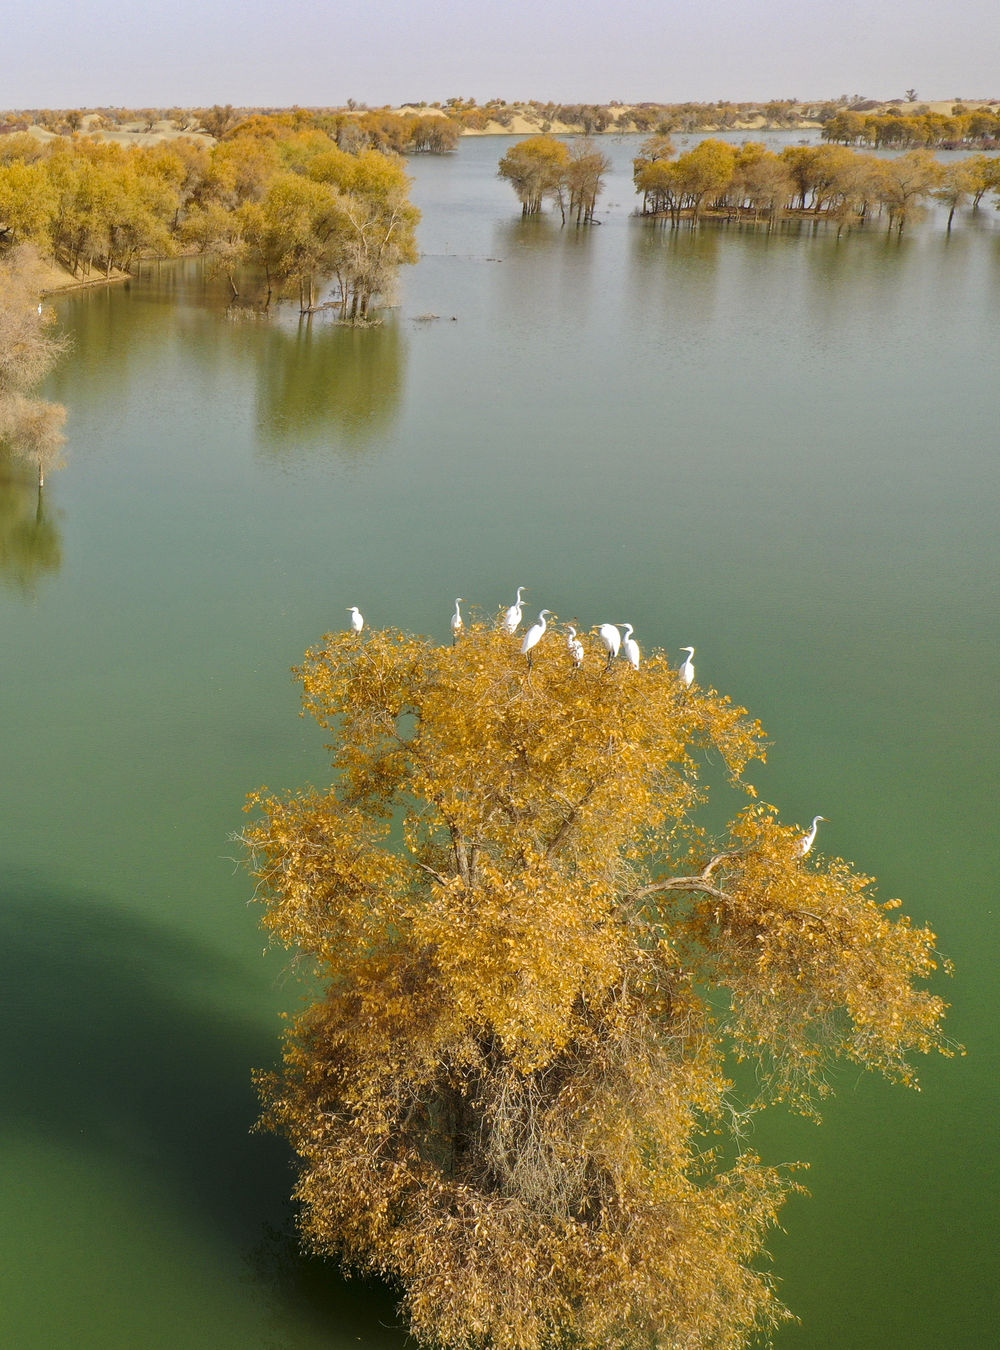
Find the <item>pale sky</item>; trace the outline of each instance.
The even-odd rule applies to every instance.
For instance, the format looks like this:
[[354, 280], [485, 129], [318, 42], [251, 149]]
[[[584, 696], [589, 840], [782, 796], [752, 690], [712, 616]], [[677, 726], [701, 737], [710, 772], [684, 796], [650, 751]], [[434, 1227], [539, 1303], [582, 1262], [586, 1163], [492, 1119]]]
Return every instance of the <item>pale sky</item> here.
[[790, 97], [816, 99], [856, 93], [875, 98], [902, 97], [913, 86], [922, 100], [1000, 97], [1000, 0], [799, 0], [563, 0], [508, 0], [490, 6], [463, 0], [174, 0], [153, 6], [141, 0], [3, 0], [0, 31], [0, 108], [102, 106], [291, 105], [338, 105], [351, 98], [374, 105], [460, 96], [550, 99], [561, 102], [745, 100]]

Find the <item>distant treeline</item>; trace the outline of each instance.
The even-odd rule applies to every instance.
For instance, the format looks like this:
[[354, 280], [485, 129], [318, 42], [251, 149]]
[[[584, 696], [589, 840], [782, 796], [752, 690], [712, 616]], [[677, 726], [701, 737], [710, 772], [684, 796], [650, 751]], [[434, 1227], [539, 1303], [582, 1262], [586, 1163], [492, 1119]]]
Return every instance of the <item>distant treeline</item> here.
[[890, 147], [896, 148], [927, 147], [955, 149], [967, 147], [985, 149], [1000, 148], [1000, 112], [988, 108], [966, 109], [960, 104], [955, 104], [951, 115], [924, 111], [916, 114], [897, 109], [876, 113], [842, 110], [825, 122], [821, 134], [823, 140], [850, 145], [869, 145], [875, 148]]
[[1000, 159], [979, 153], [945, 166], [927, 149], [916, 149], [889, 160], [834, 145], [787, 147], [777, 154], [756, 141], [737, 146], [708, 138], [678, 158], [669, 136], [648, 138], [633, 162], [635, 189], [642, 194], [641, 214], [669, 218], [674, 226], [684, 219], [696, 221], [707, 213], [733, 219], [777, 220], [788, 215], [807, 215], [833, 220], [841, 229], [881, 215], [899, 232], [916, 207], [933, 197], [949, 207], [948, 228], [956, 209], [969, 201], [977, 208], [987, 192], [1000, 190]]
[[930, 111], [910, 90], [907, 98], [880, 103], [857, 95], [817, 101], [777, 99], [748, 102], [668, 103], [561, 103], [539, 100], [512, 102], [497, 98], [479, 104], [474, 98], [453, 97], [443, 102], [405, 102], [400, 109], [371, 108], [350, 98], [346, 107], [320, 109], [233, 108], [230, 104], [195, 109], [169, 108], [28, 109], [0, 114], [0, 133], [22, 130], [34, 125], [56, 134], [69, 135], [83, 131], [91, 134], [146, 133], [162, 130], [222, 138], [253, 117], [290, 117], [323, 127], [344, 149], [353, 150], [360, 145], [395, 153], [448, 152], [463, 133], [510, 130], [518, 118], [520, 129], [595, 134], [606, 132], [656, 134], [821, 126], [827, 140], [909, 147], [954, 145], [985, 149], [1000, 141], [1000, 103], [953, 104], [950, 115]]
[[24, 132], [0, 138], [0, 255], [24, 244], [33, 245], [81, 279], [132, 270], [141, 258], [197, 251], [215, 254], [237, 295], [239, 268], [250, 263], [264, 276], [265, 300], [297, 290], [302, 309], [314, 307], [317, 284], [335, 277], [342, 316], [363, 320], [375, 298], [387, 291], [400, 264], [416, 261], [415, 228], [419, 214], [408, 198], [409, 181], [401, 159], [360, 143], [354, 152], [341, 147], [327, 129], [290, 115], [237, 121], [214, 146], [183, 138], [132, 147], [82, 136], [42, 141]]
[[34, 126], [58, 136], [90, 135], [102, 140], [123, 133], [139, 136], [160, 132], [220, 140], [264, 130], [264, 134], [273, 134], [273, 128], [325, 131], [340, 147], [353, 154], [366, 148], [399, 154], [452, 152], [464, 128], [459, 118], [431, 112], [354, 109], [340, 110], [239, 110], [227, 104], [201, 109], [84, 109], [62, 110], [36, 109], [0, 114], [0, 135], [23, 132]]

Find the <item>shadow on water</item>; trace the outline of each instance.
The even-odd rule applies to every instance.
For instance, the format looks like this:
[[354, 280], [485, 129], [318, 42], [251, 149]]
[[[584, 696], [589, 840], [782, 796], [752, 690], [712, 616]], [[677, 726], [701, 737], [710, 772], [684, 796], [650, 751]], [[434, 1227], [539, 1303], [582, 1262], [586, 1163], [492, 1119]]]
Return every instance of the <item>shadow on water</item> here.
[[40, 579], [45, 575], [58, 573], [62, 562], [60, 531], [46, 501], [45, 492], [23, 466], [0, 452], [0, 580], [27, 596], [35, 595]]
[[293, 1179], [286, 1147], [274, 1137], [249, 1133], [258, 1111], [250, 1069], [274, 1060], [277, 1048], [260, 1023], [232, 1009], [252, 1007], [254, 990], [245, 972], [231, 960], [190, 938], [83, 893], [55, 893], [35, 876], [20, 876], [0, 886], [0, 974], [8, 1008], [0, 1067], [6, 1086], [0, 1117], [4, 1129], [81, 1152], [114, 1156], [117, 1165], [162, 1191], [243, 1262], [269, 1323], [308, 1321], [338, 1329], [341, 1343], [345, 1329], [368, 1344], [398, 1346], [402, 1341], [390, 1293], [377, 1282], [345, 1281], [333, 1266], [300, 1253], [288, 1197]]
[[322, 316], [292, 324], [271, 324], [262, 329], [256, 359], [257, 421], [262, 441], [271, 453], [330, 447], [331, 442], [347, 453], [363, 450], [376, 438], [386, 434], [399, 416], [406, 362], [406, 341], [395, 318], [367, 328], [334, 323]]

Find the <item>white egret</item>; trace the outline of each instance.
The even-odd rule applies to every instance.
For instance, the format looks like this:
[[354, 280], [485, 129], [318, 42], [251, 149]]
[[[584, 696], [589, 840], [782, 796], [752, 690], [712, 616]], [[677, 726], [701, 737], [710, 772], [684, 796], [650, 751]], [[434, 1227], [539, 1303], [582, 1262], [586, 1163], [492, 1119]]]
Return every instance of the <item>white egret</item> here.
[[622, 625], [626, 631], [622, 641], [622, 653], [634, 669], [638, 669], [640, 662], [640, 650], [638, 644], [632, 636], [633, 630], [633, 625], [627, 623]]
[[607, 623], [599, 625], [598, 636], [608, 652], [607, 668], [610, 669], [612, 659], [617, 656], [621, 645], [621, 635], [618, 628], [614, 625]]
[[463, 627], [463, 622], [459, 607], [463, 597], [457, 597], [455, 603], [455, 610], [450, 622], [453, 635], [453, 646]]
[[583, 645], [577, 636], [577, 630], [572, 626], [568, 624], [567, 646], [573, 660], [574, 667], [578, 669], [582, 666], [585, 653]]
[[800, 857], [805, 857], [810, 851], [816, 838], [818, 822], [828, 819], [817, 814], [812, 821], [811, 829], [798, 840], [798, 853]]
[[347, 611], [352, 614], [351, 623], [351, 628], [356, 634], [360, 634], [364, 625], [364, 619], [359, 609], [355, 606], [350, 606]]
[[547, 629], [546, 616], [553, 612], [544, 609], [540, 612], [538, 621], [529, 628], [525, 635], [521, 645], [521, 653], [528, 655], [529, 671], [532, 663], [531, 651], [541, 639]]
[[688, 657], [679, 668], [678, 673], [685, 686], [689, 686], [693, 683], [695, 675], [692, 658], [695, 651], [694, 647], [689, 646], [680, 649], [688, 652]]
[[514, 604], [505, 611], [502, 621], [503, 626], [507, 633], [512, 634], [517, 630], [522, 618], [522, 597], [521, 592], [526, 588], [520, 585], [517, 589], [517, 598]]

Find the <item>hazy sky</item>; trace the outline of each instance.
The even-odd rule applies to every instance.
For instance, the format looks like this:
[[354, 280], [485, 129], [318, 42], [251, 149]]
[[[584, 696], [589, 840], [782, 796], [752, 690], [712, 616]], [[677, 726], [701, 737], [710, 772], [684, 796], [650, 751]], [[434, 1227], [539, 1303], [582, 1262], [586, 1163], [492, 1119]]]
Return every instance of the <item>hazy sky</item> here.
[[464, 96], [606, 102], [835, 97], [842, 93], [891, 98], [914, 86], [922, 99], [1000, 97], [1000, 0], [799, 0], [575, 0], [506, 0], [493, 6], [458, 0], [178, 0], [153, 6], [142, 0], [3, 0], [0, 33], [0, 108], [129, 105], [340, 105], [349, 97], [372, 104]]

